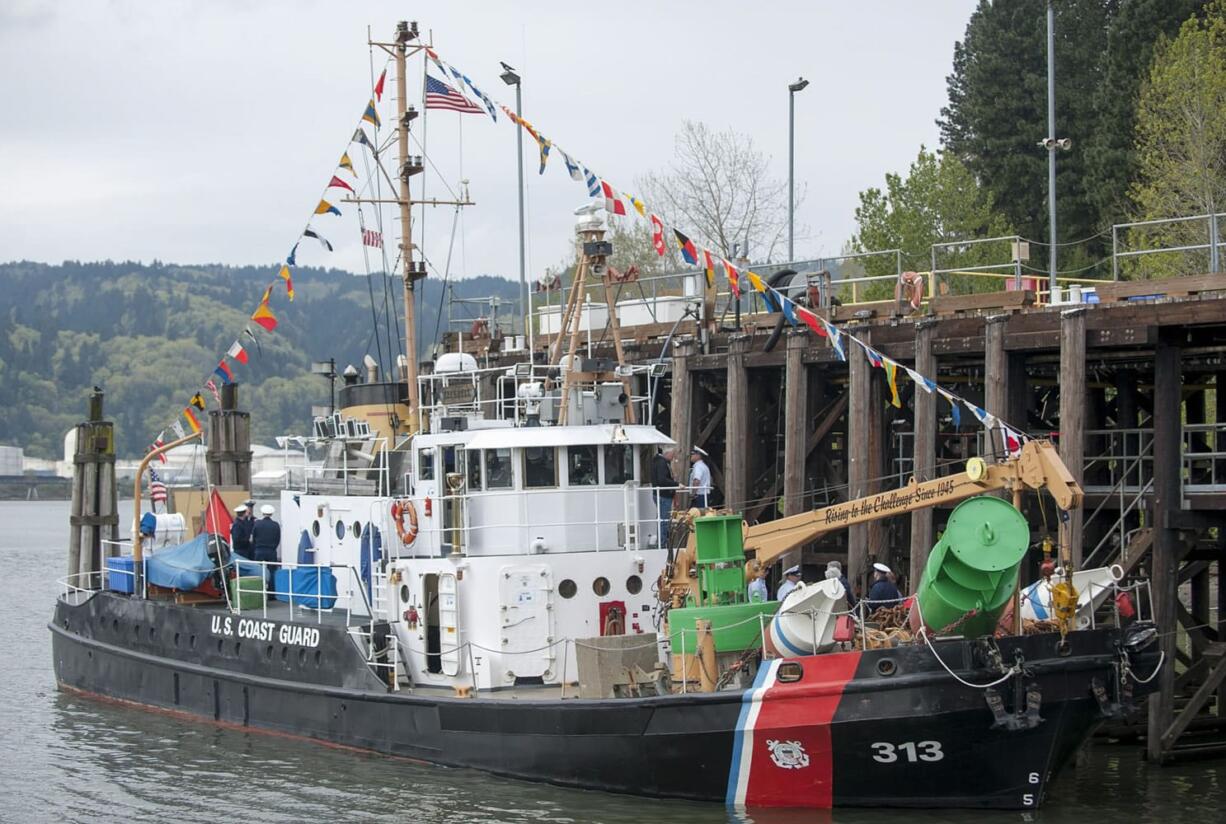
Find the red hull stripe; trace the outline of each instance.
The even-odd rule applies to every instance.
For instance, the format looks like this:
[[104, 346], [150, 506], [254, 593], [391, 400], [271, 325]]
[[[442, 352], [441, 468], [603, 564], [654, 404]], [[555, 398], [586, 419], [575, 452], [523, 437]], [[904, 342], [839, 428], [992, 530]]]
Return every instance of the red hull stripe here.
[[[830, 725], [837, 710], [845, 686], [854, 676], [861, 657], [856, 651], [765, 662], [752, 689], [746, 691], [742, 710], [736, 730], [726, 803], [736, 807], [794, 807], [827, 808], [832, 807], [834, 774]], [[804, 675], [797, 681], [785, 683], [778, 681], [779, 666], [784, 662], [800, 664]]]

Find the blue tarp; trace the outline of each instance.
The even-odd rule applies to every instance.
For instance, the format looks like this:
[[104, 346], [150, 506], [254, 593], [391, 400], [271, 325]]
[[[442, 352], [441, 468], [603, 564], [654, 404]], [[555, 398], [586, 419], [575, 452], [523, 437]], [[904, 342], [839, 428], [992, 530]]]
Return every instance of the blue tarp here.
[[376, 563], [382, 559], [382, 542], [381, 531], [367, 523], [361, 534], [360, 550], [361, 575], [369, 596], [373, 597], [372, 582], [372, 569]]
[[336, 579], [330, 569], [311, 567], [281, 568], [274, 573], [274, 598], [312, 609], [332, 609], [337, 598], [337, 586]]
[[189, 542], [173, 547], [164, 548], [153, 553], [146, 559], [146, 577], [148, 582], [158, 586], [182, 590], [193, 590], [200, 586], [213, 570], [215, 566], [207, 551], [209, 534], [203, 533]]
[[300, 534], [300, 538], [298, 544], [298, 553], [297, 560], [298, 564], [303, 565], [313, 563], [314, 546], [309, 532], [304, 528]]

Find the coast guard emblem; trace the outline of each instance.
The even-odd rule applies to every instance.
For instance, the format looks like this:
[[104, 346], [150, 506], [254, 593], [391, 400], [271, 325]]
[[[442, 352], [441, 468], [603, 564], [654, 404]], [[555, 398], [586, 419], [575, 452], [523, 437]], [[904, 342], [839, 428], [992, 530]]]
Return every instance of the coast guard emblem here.
[[786, 769], [801, 769], [809, 766], [810, 759], [799, 741], [789, 741], [767, 740], [766, 743], [770, 751], [771, 760], [776, 766]]

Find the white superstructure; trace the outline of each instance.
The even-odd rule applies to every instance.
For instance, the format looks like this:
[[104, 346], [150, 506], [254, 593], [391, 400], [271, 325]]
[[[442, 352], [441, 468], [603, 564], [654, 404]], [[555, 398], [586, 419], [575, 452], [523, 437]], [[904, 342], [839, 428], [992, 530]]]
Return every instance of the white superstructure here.
[[378, 444], [358, 438], [324, 445], [345, 460], [281, 493], [282, 561], [288, 567], [300, 562], [335, 566], [341, 607], [369, 612], [392, 625], [402, 685], [489, 689], [577, 680], [575, 640], [610, 634], [654, 633], [655, 583], [666, 561], [650, 474], [653, 455], [673, 442], [650, 425], [624, 423], [626, 399], [621, 381], [574, 389], [570, 399], [572, 425], [558, 425], [558, 375], [543, 369], [479, 370], [470, 356], [440, 358], [434, 374], [421, 378], [422, 418], [429, 428], [386, 454], [403, 456], [367, 465], [344, 456], [378, 453]]

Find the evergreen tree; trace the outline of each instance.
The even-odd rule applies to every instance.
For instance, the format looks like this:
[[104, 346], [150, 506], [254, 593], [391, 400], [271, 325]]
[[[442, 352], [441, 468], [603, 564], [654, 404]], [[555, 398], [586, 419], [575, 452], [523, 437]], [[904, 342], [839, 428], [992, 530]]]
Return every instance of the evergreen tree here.
[[[1205, 18], [1186, 20], [1175, 40], [1158, 44], [1150, 74], [1141, 91], [1136, 118], [1136, 155], [1138, 176], [1130, 191], [1140, 220], [1218, 213], [1226, 209], [1226, 1], [1214, 0], [1205, 7]], [[1206, 221], [1145, 227], [1128, 238], [1130, 245], [1165, 246], [1203, 244], [1209, 241]], [[1147, 257], [1143, 268], [1147, 276], [1158, 277], [1206, 271], [1207, 254], [1172, 253]]]
[[1142, 83], [1148, 72], [1157, 40], [1162, 37], [1174, 37], [1183, 23], [1202, 9], [1205, 0], [1122, 0], [1109, 30], [1101, 83], [1095, 96], [1096, 130], [1087, 143], [1086, 166], [1086, 189], [1088, 197], [1103, 224], [1123, 222], [1131, 211], [1127, 188], [1136, 174], [1136, 158], [1133, 145], [1136, 107]]
[[[1039, 241], [1047, 238], [1047, 151], [1037, 144], [1047, 136], [1046, 71], [1046, 3], [1042, 0], [981, 1], [971, 17], [963, 41], [955, 46], [953, 73], [948, 77], [949, 105], [943, 108], [939, 122], [944, 148], [962, 160], [1020, 234]], [[1099, 217], [1085, 190], [1086, 146], [1097, 125], [1093, 112], [1093, 93], [1098, 86], [1109, 24], [1116, 10], [1117, 0], [1056, 0], [1056, 62], [1057, 136], [1071, 138], [1074, 147], [1057, 158], [1057, 202], [1061, 238], [1081, 238], [1097, 232]]]

